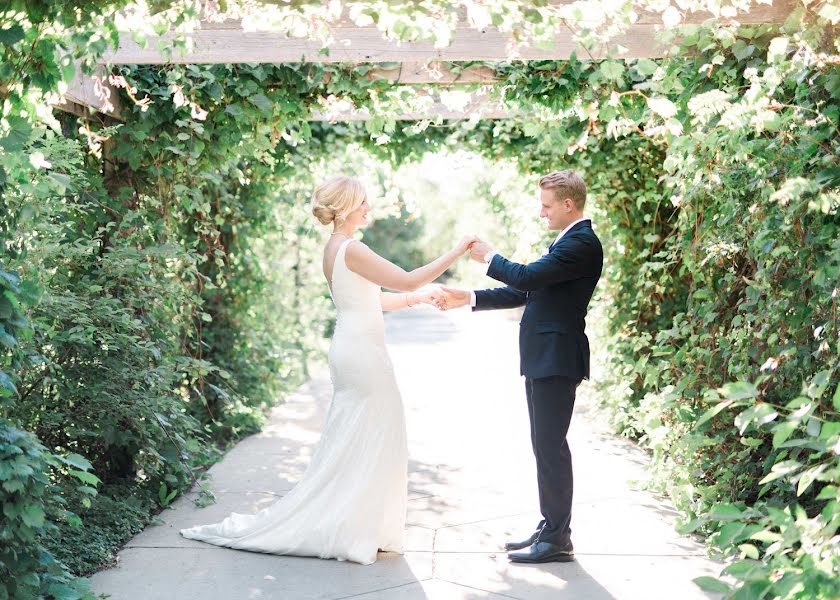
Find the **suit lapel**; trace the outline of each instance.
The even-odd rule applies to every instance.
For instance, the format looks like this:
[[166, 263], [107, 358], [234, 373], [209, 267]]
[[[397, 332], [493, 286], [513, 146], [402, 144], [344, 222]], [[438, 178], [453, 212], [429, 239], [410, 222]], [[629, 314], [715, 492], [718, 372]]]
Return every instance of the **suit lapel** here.
[[583, 227], [589, 227], [591, 224], [591, 219], [587, 219], [577, 223], [571, 228], [566, 232], [561, 240], [555, 240], [549, 247], [549, 252], [551, 252], [562, 239], [564, 239], [571, 233]]

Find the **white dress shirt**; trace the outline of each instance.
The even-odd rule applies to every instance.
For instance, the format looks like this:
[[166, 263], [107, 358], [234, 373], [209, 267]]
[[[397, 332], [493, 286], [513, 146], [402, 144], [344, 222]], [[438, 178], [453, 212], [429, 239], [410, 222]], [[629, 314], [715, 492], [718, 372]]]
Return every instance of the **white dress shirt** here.
[[[590, 220], [590, 218], [585, 216], [576, 220], [570, 224], [560, 232], [552, 245], [556, 244], [574, 225], [586, 220]], [[492, 250], [485, 255], [485, 261], [487, 264], [487, 268], [489, 271], [489, 266], [492, 261], [492, 258], [498, 253]], [[471, 290], [470, 293], [470, 306], [475, 308], [476, 302], [476, 297], [475, 292]]]

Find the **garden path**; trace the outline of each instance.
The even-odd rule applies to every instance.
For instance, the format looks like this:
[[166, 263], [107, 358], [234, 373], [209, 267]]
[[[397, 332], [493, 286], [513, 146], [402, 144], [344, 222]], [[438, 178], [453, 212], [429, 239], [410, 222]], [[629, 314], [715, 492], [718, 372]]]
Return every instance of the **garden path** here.
[[388, 343], [406, 407], [410, 451], [406, 554], [381, 554], [374, 565], [242, 552], [184, 539], [177, 533], [180, 528], [219, 520], [232, 511], [254, 512], [286, 493], [303, 473], [319, 435], [332, 390], [325, 369], [275, 410], [263, 431], [242, 441], [210, 470], [218, 503], [202, 509], [194, 507], [195, 491], [179, 499], [160, 515], [165, 524], [148, 527], [121, 551], [118, 566], [92, 575], [93, 589], [123, 600], [170, 598], [193, 600], [274, 598], [285, 600], [336, 599], [373, 600], [561, 599], [590, 600], [689, 600], [710, 598], [691, 581], [697, 576], [718, 574], [721, 566], [707, 559], [702, 545], [674, 532], [674, 511], [667, 503], [635, 488], [632, 482], [643, 478], [647, 455], [632, 443], [609, 434], [597, 421], [588, 384], [581, 385], [569, 436], [575, 469], [575, 502], [572, 526], [577, 562], [526, 566], [510, 563], [501, 547], [505, 540], [526, 537], [539, 520], [535, 473], [523, 384], [518, 372], [516, 319], [502, 311], [475, 313], [462, 309], [445, 313], [422, 307], [387, 315]]

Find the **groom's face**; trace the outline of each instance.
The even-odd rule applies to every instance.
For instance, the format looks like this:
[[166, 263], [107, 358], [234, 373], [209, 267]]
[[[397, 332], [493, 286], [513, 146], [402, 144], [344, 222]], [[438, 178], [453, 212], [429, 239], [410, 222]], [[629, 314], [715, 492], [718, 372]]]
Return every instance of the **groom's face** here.
[[557, 200], [554, 190], [540, 188], [540, 198], [541, 206], [540, 217], [546, 219], [548, 223], [548, 229], [552, 231], [560, 231], [566, 227], [568, 220], [569, 212], [567, 204], [569, 204], [568, 200]]

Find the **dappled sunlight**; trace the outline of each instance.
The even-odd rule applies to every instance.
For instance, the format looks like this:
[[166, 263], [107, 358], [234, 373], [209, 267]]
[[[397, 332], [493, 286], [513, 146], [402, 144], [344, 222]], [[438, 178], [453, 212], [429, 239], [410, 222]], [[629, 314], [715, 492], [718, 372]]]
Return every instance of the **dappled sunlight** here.
[[[587, 598], [598, 600], [644, 597], [646, 579], [638, 575], [662, 567], [669, 573], [657, 596], [696, 600], [707, 597], [689, 580], [717, 568], [705, 559], [702, 546], [675, 533], [666, 504], [626, 485], [626, 479], [639, 469], [645, 455], [628, 442], [599, 431], [583, 412], [575, 417], [572, 447], [577, 477], [572, 526], [577, 562], [525, 566], [509, 562], [502, 544], [528, 534], [540, 517], [524, 394], [518, 374], [500, 364], [516, 361], [516, 321], [503, 314], [442, 313], [422, 309], [388, 316], [388, 336], [398, 340], [390, 348], [400, 378], [411, 436], [409, 443], [409, 495], [404, 554], [380, 553], [376, 564], [365, 567], [339, 562], [273, 555], [268, 570], [263, 555], [211, 546], [177, 536], [178, 528], [222, 518], [231, 511], [250, 513], [270, 505], [291, 488], [310, 456], [331, 399], [331, 385], [323, 372], [274, 410], [264, 432], [246, 439], [210, 470], [218, 502], [204, 509], [194, 508], [189, 497], [179, 499], [172, 510], [163, 512], [163, 524], [146, 530], [129, 544], [132, 553], [174, 548], [213, 557], [215, 566], [188, 575], [190, 590], [203, 578], [232, 591], [254, 573], [260, 582], [243, 587], [255, 596], [317, 584], [321, 592], [339, 588], [347, 595], [375, 598], [384, 589], [408, 598], [493, 599], [507, 597], [528, 599]], [[238, 574], [233, 577], [230, 564], [224, 556], [234, 556]], [[109, 578], [119, 582], [118, 574], [102, 575], [100, 586]], [[439, 340], [428, 332], [446, 332]], [[123, 560], [129, 565], [136, 555], [129, 554]]]

